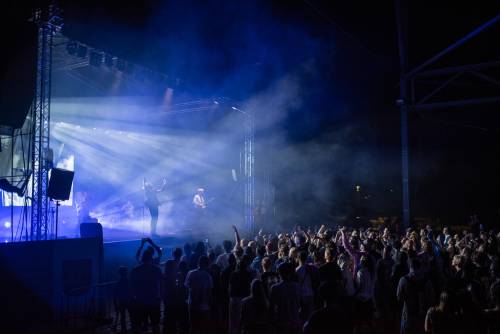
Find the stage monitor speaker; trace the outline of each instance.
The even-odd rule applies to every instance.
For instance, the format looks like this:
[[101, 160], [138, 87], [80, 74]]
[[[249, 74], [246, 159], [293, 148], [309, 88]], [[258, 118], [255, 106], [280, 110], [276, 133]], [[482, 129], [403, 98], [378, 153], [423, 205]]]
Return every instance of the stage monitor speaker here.
[[99, 223], [84, 223], [80, 224], [80, 237], [83, 238], [95, 238], [102, 239], [103, 237], [103, 232], [102, 225]]
[[57, 168], [52, 168], [47, 192], [49, 197], [54, 200], [58, 200], [61, 201], [69, 199], [74, 175], [75, 172]]

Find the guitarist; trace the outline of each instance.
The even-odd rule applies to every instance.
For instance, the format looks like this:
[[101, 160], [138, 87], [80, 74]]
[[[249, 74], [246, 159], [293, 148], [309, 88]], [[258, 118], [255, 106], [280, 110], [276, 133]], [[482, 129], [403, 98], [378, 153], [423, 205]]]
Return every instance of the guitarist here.
[[156, 230], [158, 219], [158, 210], [160, 203], [156, 194], [165, 190], [166, 183], [166, 179], [163, 179], [162, 187], [157, 189], [153, 187], [151, 183], [150, 183], [144, 179], [143, 182], [143, 186], [145, 197], [145, 204], [149, 210], [151, 217], [151, 236], [156, 236]]
[[193, 222], [195, 226], [201, 226], [205, 216], [207, 206], [207, 202], [205, 198], [204, 188], [198, 188], [197, 191], [192, 200], [194, 208], [194, 220]]
[[202, 188], [198, 188], [196, 193], [193, 198], [193, 204], [195, 208], [195, 209], [202, 210], [206, 209], [207, 205], [204, 195], [204, 189]]

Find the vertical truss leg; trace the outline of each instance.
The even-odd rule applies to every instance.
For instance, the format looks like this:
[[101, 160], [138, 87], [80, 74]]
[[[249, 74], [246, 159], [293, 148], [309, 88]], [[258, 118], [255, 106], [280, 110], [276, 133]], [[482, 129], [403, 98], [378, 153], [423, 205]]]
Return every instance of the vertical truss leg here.
[[49, 150], [50, 128], [50, 114], [51, 80], [52, 50], [53, 45], [52, 40], [56, 29], [60, 28], [61, 19], [57, 15], [57, 9], [51, 6], [46, 12], [38, 11], [35, 15], [35, 20], [38, 25], [38, 48], [36, 90], [35, 105], [33, 119], [33, 143], [32, 162], [33, 170], [32, 193], [31, 222], [31, 229], [30, 240], [47, 240], [50, 228], [48, 218], [49, 201], [47, 196], [49, 165], [46, 160]]
[[248, 230], [252, 231], [254, 227], [254, 218], [255, 196], [255, 164], [254, 131], [254, 119], [252, 114], [247, 114], [245, 117], [245, 146], [244, 150], [245, 168], [245, 225]]

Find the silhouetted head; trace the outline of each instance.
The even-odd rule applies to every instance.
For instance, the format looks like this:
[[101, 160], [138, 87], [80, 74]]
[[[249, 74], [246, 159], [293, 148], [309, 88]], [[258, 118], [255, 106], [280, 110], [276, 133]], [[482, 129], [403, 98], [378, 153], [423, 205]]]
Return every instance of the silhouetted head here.
[[195, 253], [200, 254], [204, 254], [205, 252], [205, 244], [201, 241], [200, 241], [196, 244]]
[[264, 271], [267, 272], [271, 271], [272, 263], [271, 259], [268, 257], [264, 257], [261, 264]]
[[144, 263], [152, 263], [153, 257], [153, 253], [147, 250], [145, 251], [144, 251], [141, 258], [141, 262]]
[[209, 258], [205, 255], [203, 255], [199, 257], [198, 262], [198, 266], [200, 269], [207, 270], [209, 266]]
[[182, 256], [183, 253], [181, 248], [178, 247], [176, 248], [172, 251], [172, 255], [175, 261], [176, 260], [178, 262]]
[[233, 247], [233, 243], [229, 240], [224, 240], [223, 243], [223, 247], [226, 253], [230, 253]]
[[264, 294], [264, 286], [262, 281], [258, 279], [254, 279], [251, 284], [251, 296], [254, 298], [263, 298]]
[[278, 272], [280, 276], [283, 281], [287, 281], [291, 280], [292, 277], [295, 270], [293, 264], [286, 262], [282, 262], [278, 267]]

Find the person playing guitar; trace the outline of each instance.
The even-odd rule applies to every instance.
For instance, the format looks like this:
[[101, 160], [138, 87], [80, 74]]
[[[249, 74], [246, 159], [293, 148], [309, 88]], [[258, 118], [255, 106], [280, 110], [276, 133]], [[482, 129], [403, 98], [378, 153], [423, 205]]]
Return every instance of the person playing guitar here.
[[195, 208], [195, 209], [199, 209], [203, 210], [207, 208], [207, 204], [205, 200], [204, 193], [204, 189], [202, 188], [198, 188], [196, 193], [193, 198], [193, 204]]

